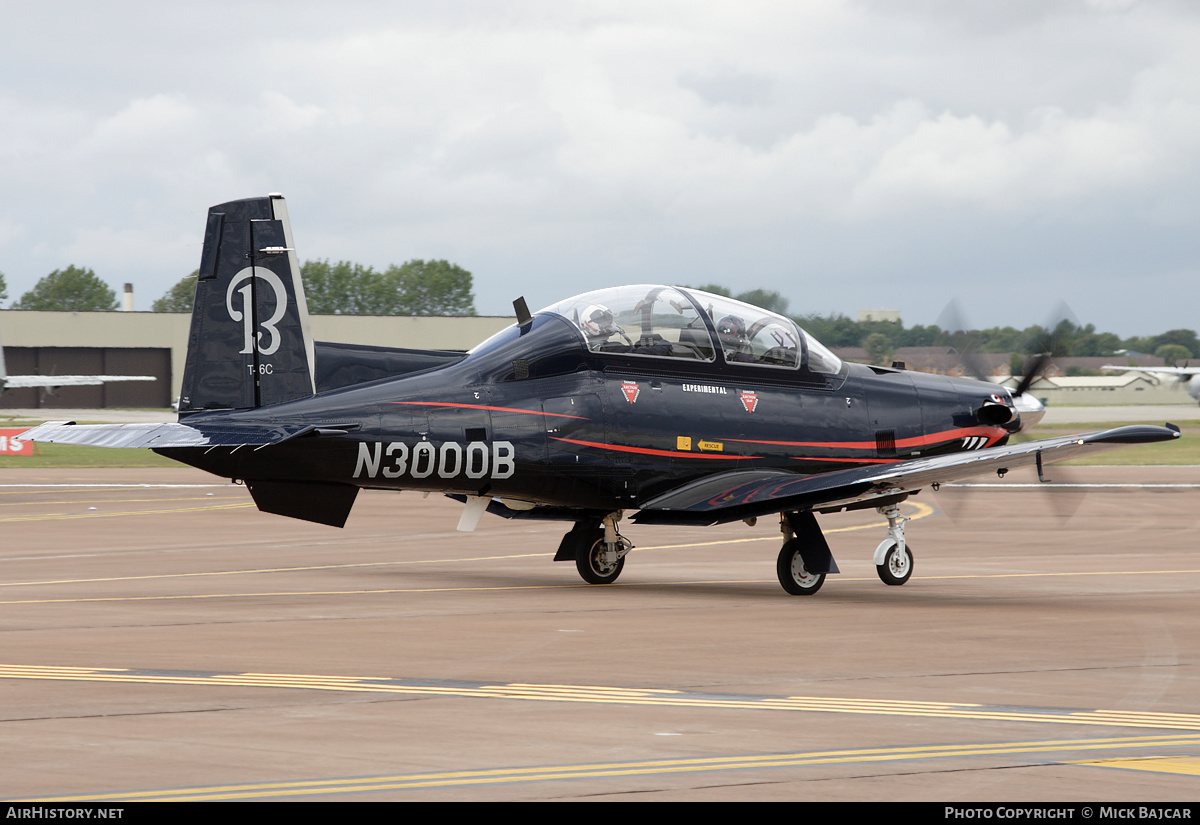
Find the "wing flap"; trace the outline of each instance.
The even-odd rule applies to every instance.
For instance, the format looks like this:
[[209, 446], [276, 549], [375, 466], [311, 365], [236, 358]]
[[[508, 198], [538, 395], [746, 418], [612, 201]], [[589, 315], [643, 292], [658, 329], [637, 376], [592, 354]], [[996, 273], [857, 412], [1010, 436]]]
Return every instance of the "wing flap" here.
[[933, 483], [944, 483], [986, 473], [1036, 465], [1039, 460], [1046, 464], [1133, 445], [1178, 439], [1178, 428], [1135, 425], [982, 450], [900, 461], [887, 465], [856, 468], [815, 475], [765, 473], [753, 478], [753, 471], [731, 472], [693, 482], [645, 502], [632, 520], [639, 523], [659, 523], [709, 525], [782, 512], [841, 506], [914, 491]]

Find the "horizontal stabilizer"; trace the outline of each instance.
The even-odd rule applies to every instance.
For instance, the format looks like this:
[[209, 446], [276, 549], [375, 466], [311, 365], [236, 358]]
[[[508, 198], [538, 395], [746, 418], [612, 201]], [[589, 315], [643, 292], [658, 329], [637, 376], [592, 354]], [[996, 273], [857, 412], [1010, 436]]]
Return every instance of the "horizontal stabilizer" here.
[[270, 423], [266, 422], [156, 423], [101, 425], [81, 425], [61, 421], [45, 423], [20, 435], [19, 439], [45, 443], [56, 443], [117, 448], [154, 448], [263, 446], [280, 443], [302, 436], [340, 435], [357, 428], [357, 424]]

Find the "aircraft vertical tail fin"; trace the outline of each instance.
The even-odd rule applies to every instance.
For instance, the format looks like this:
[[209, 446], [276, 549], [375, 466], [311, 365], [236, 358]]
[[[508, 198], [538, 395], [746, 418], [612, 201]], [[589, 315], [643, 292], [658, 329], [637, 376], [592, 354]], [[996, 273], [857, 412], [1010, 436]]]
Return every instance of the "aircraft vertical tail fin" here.
[[209, 211], [194, 304], [180, 402], [181, 413], [212, 409], [250, 409], [305, 397], [315, 394], [314, 346], [303, 286], [284, 199], [279, 194], [214, 205]]

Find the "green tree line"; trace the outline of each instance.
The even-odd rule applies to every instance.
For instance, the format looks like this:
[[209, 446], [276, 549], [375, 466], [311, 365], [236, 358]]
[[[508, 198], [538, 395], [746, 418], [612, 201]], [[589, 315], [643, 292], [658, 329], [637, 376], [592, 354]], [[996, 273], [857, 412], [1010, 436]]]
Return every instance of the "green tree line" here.
[[[310, 260], [303, 263], [301, 269], [309, 310], [315, 314], [381, 315], [471, 315], [475, 313], [472, 274], [449, 261], [417, 259], [379, 271], [347, 261]], [[114, 311], [120, 308], [116, 292], [96, 275], [92, 269], [71, 265], [45, 276], [11, 305], [12, 309], [52, 311]], [[184, 277], [153, 303], [151, 309], [156, 312], [190, 312], [193, 304], [198, 270]], [[5, 276], [0, 272], [0, 302], [8, 298]]]
[[[1037, 325], [1019, 329], [1009, 326], [962, 332], [945, 331], [936, 325], [905, 327], [902, 322], [856, 321], [840, 313], [789, 316], [820, 341], [830, 347], [864, 347], [873, 358], [882, 361], [896, 348], [916, 346], [948, 346], [985, 353], [1036, 353], [1050, 350], [1054, 356], [1116, 356], [1120, 350], [1157, 355], [1170, 365], [1200, 358], [1200, 340], [1192, 329], [1174, 329], [1157, 335], [1122, 338], [1114, 333], [1097, 331], [1093, 323], [1081, 326], [1064, 319], [1052, 329]], [[313, 314], [382, 315], [471, 315], [475, 313], [472, 273], [445, 260], [412, 260], [381, 271], [345, 260], [334, 263], [327, 260], [307, 260], [300, 266], [309, 308]], [[61, 311], [114, 311], [120, 306], [115, 292], [89, 268], [72, 265], [46, 275], [10, 306], [14, 309]], [[706, 284], [696, 288], [747, 302], [787, 316], [789, 301], [777, 291], [754, 289], [735, 294], [720, 284]], [[155, 312], [191, 312], [197, 275], [195, 271], [180, 280], [151, 306]], [[4, 274], [0, 272], [0, 302], [9, 298]]]
[[696, 288], [734, 298], [792, 318], [819, 341], [830, 347], [863, 347], [876, 362], [883, 362], [896, 348], [909, 347], [946, 346], [983, 353], [1019, 353], [1028, 355], [1048, 351], [1056, 357], [1079, 356], [1115, 357], [1121, 350], [1157, 355], [1169, 364], [1200, 358], [1200, 343], [1194, 330], [1176, 329], [1153, 336], [1122, 338], [1114, 333], [1098, 332], [1093, 324], [1080, 326], [1068, 320], [1059, 321], [1052, 329], [1039, 325], [1019, 329], [1009, 326], [966, 331], [943, 330], [936, 325], [905, 327], [902, 322], [874, 321], [857, 321], [841, 313], [798, 315], [789, 315], [787, 299], [777, 292], [755, 289], [735, 294], [723, 285], [707, 284]]
[[[443, 260], [412, 260], [400, 265], [392, 265], [382, 271], [348, 261], [307, 260], [300, 267], [309, 311], [314, 314], [434, 316], [459, 316], [475, 314], [472, 276], [469, 271]], [[152, 305], [152, 310], [158, 312], [191, 312], [198, 271], [192, 271]]]
[[833, 347], [863, 347], [873, 354], [902, 347], [933, 346], [951, 346], [961, 351], [968, 349], [982, 353], [1002, 353], [1011, 352], [1027, 354], [1049, 352], [1056, 357], [1079, 356], [1116, 357], [1121, 350], [1157, 355], [1169, 364], [1200, 356], [1200, 343], [1194, 330], [1178, 329], [1151, 336], [1122, 338], [1114, 333], [1098, 332], [1093, 324], [1080, 326], [1064, 319], [1051, 329], [1039, 324], [1020, 329], [1009, 326], [957, 332], [941, 329], [937, 325], [905, 327], [902, 323], [881, 321], [857, 322], [841, 314], [794, 316], [797, 322], [825, 345]]
[[[93, 270], [71, 265], [64, 269], [56, 270], [40, 279], [35, 286], [11, 305], [11, 309], [54, 311], [113, 311], [119, 308], [116, 292], [103, 281], [96, 276]], [[7, 298], [7, 289], [2, 275], [0, 275], [0, 299]]]

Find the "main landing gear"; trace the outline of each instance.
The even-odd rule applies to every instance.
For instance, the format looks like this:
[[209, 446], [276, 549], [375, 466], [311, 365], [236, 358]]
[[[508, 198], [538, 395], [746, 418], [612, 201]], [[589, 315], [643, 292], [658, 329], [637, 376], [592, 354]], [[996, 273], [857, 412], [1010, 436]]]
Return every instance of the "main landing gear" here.
[[784, 542], [777, 560], [777, 576], [785, 591], [792, 595], [813, 595], [820, 589], [824, 582], [827, 574], [810, 572], [806, 566], [801, 551], [801, 545], [799, 539], [793, 538]]
[[634, 546], [617, 531], [616, 523], [623, 513], [617, 512], [605, 516], [600, 527], [591, 522], [577, 522], [571, 531], [563, 537], [555, 561], [574, 559], [578, 573], [588, 584], [610, 584], [616, 581], [622, 571], [626, 555]]
[[[780, 584], [788, 594], [808, 597], [820, 591], [828, 575], [840, 572], [813, 512], [781, 513], [780, 522], [784, 542], [777, 558], [776, 570]], [[577, 521], [571, 531], [564, 535], [554, 561], [574, 561], [581, 577], [589, 584], [610, 584], [615, 582], [623, 569], [626, 555], [633, 549], [632, 543], [618, 533], [617, 524], [623, 514], [618, 511], [605, 515], [598, 525], [594, 517]], [[897, 502], [875, 508], [889, 523], [887, 537], [876, 548], [873, 559], [880, 579], [887, 585], [898, 586], [908, 582], [913, 570], [913, 556], [904, 536], [904, 525], [910, 519], [901, 514]]]
[[[790, 594], [805, 596], [814, 594], [822, 587], [827, 574], [840, 572], [812, 512], [781, 514], [781, 531], [784, 536], [784, 542], [777, 559], [777, 576], [784, 590]], [[875, 549], [874, 560], [879, 577], [885, 584], [899, 586], [908, 581], [913, 571], [913, 557], [904, 537], [904, 525], [909, 519], [901, 514], [896, 503], [876, 508], [879, 513], [888, 519], [888, 537]]]
[[813, 514], [809, 512], [781, 514], [781, 531], [784, 536], [784, 543], [777, 559], [777, 576], [785, 591], [792, 595], [814, 595], [824, 583], [827, 574], [840, 572]]

